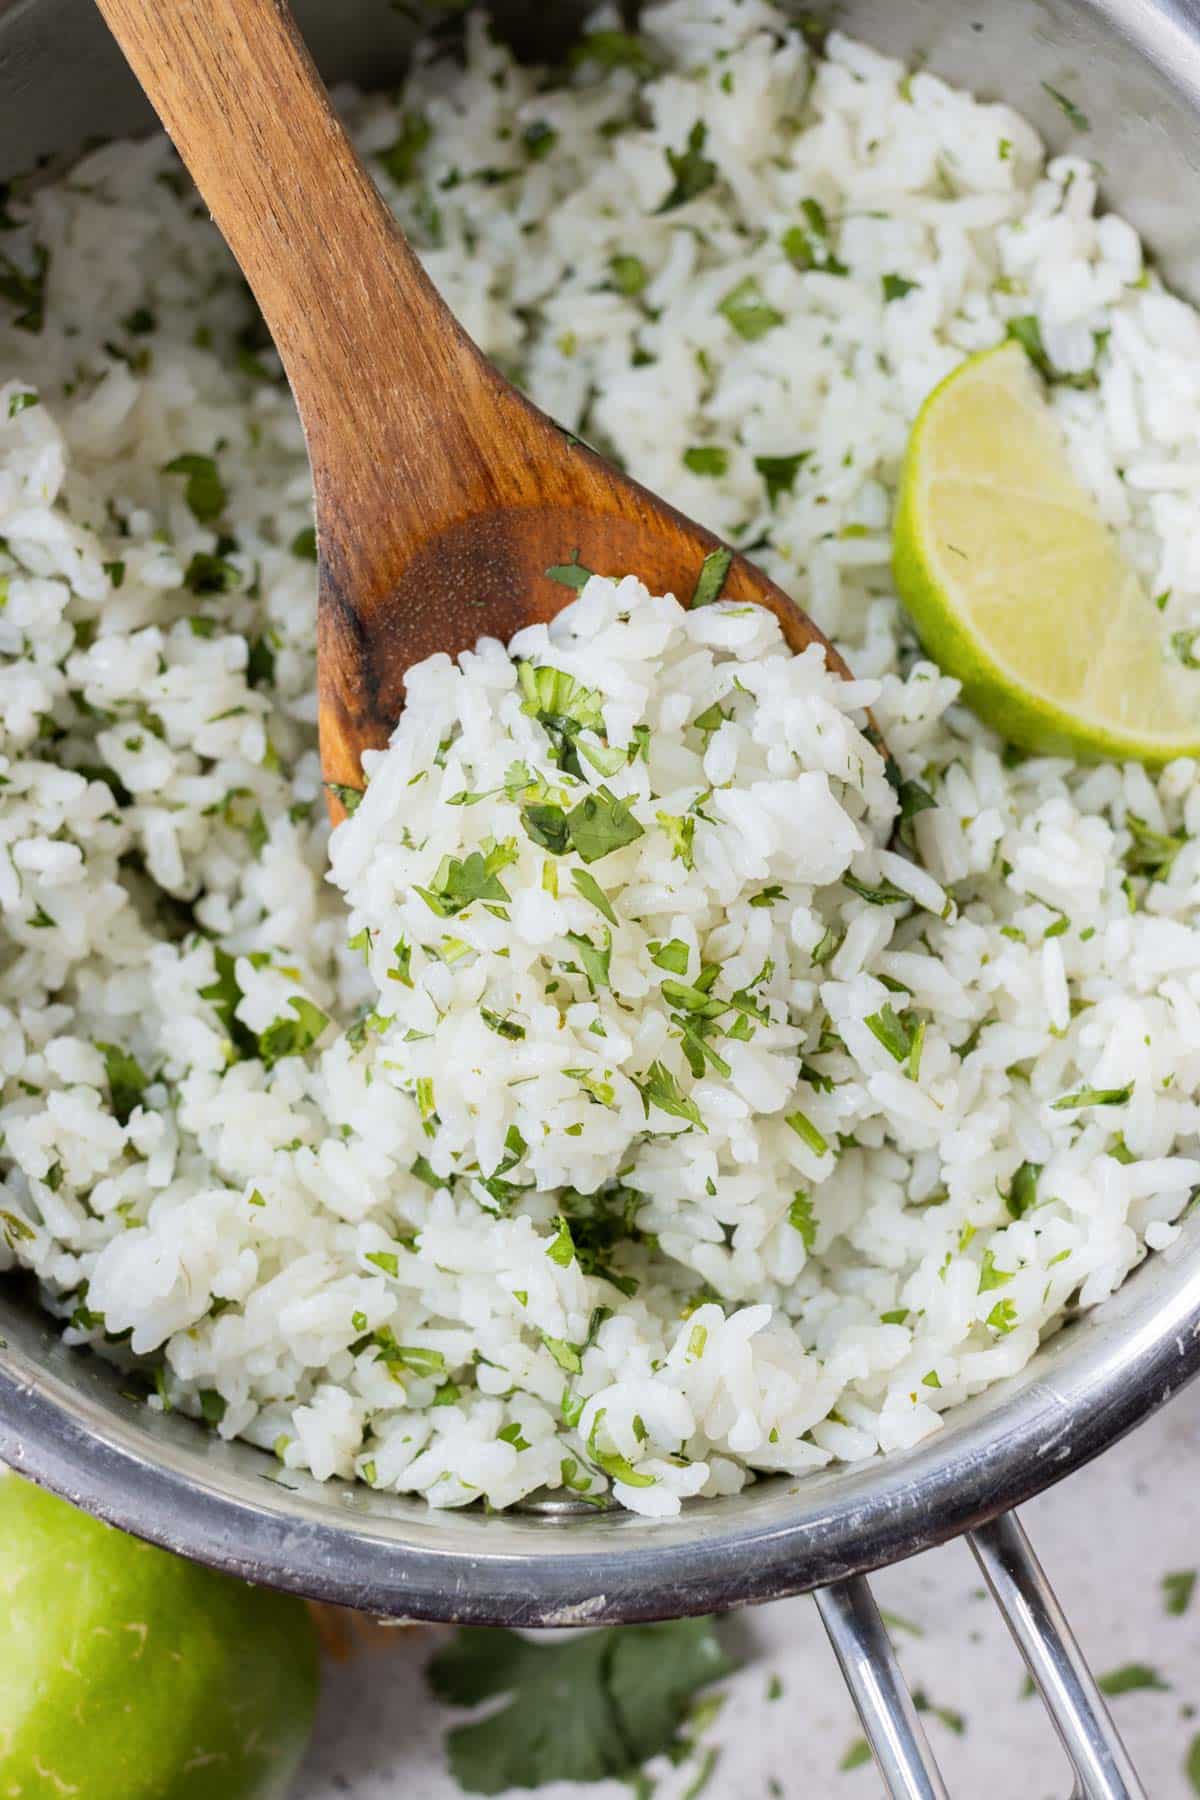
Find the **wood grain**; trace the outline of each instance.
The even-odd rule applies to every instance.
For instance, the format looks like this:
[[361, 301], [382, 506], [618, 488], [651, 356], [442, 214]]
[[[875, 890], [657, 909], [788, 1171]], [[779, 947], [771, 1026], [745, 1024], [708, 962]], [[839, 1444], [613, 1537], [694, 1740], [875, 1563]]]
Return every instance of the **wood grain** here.
[[[480, 354], [445, 307], [398, 229], [334, 113], [284, 0], [96, 0], [254, 290], [292, 385], [307, 440], [315, 490], [319, 570], [318, 671], [322, 764], [329, 782], [361, 787], [361, 751], [385, 744], [403, 705], [403, 678], [410, 664], [439, 649], [454, 655], [487, 634], [506, 640], [524, 624], [550, 618], [574, 597], [544, 571], [574, 557], [598, 573], [639, 575], [652, 590], [688, 599], [715, 537], [615, 470], [527, 402]], [[787, 595], [739, 555], [730, 566], [723, 595], [769, 606], [795, 650], [824, 637]], [[830, 665], [847, 672], [827, 645]]]

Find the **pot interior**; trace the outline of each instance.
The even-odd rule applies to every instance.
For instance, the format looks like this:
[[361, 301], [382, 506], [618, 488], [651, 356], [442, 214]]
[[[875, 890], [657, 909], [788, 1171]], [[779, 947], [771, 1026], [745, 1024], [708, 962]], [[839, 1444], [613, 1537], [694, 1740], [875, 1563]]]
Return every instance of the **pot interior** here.
[[[151, 1414], [99, 1358], [64, 1348], [25, 1282], [0, 1276], [0, 1456], [122, 1526], [227, 1569], [327, 1598], [402, 1615], [527, 1624], [655, 1617], [773, 1597], [894, 1559], [939, 1540], [1043, 1487], [1103, 1448], [1179, 1387], [1200, 1364], [1200, 1218], [1192, 1218], [1171, 1251], [1148, 1260], [1108, 1304], [1068, 1325], [1020, 1375], [951, 1413], [938, 1437], [884, 1463], [835, 1467], [799, 1482], [766, 1479], [733, 1499], [692, 1503], [681, 1519], [662, 1523], [623, 1514], [486, 1517], [481, 1511], [437, 1513], [421, 1502], [308, 1479], [244, 1444], [225, 1444], [189, 1419]], [[1166, 275], [1180, 290], [1200, 295], [1200, 258], [1193, 224], [1200, 166], [1200, 24], [1188, 26], [1178, 5], [1088, 0], [849, 0], [836, 8], [838, 26], [1026, 112], [1051, 144], [1062, 143], [1068, 127], [1046, 85], [1068, 92], [1089, 118], [1086, 146], [1102, 166], [1106, 197], [1142, 231]], [[144, 132], [154, 120], [90, 0], [0, 0], [0, 175], [71, 154], [94, 137]], [[396, 81], [414, 37], [432, 27], [451, 36], [462, 21], [454, 0], [296, 0], [298, 18], [325, 77], [377, 88]], [[502, 0], [492, 8], [498, 30], [525, 56], [560, 56], [586, 8]]]

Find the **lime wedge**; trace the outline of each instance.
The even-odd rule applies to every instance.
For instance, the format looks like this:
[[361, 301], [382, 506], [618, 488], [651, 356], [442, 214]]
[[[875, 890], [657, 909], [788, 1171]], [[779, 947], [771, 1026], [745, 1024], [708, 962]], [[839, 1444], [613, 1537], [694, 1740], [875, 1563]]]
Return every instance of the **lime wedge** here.
[[1013, 342], [966, 359], [926, 400], [908, 441], [894, 524], [894, 570], [898, 591], [931, 658], [962, 682], [964, 700], [1008, 740], [1029, 750], [1086, 757], [1134, 758], [1153, 765], [1200, 752], [1200, 677], [1173, 654], [1160, 614], [1070, 466], [1061, 432], [1023, 349]]

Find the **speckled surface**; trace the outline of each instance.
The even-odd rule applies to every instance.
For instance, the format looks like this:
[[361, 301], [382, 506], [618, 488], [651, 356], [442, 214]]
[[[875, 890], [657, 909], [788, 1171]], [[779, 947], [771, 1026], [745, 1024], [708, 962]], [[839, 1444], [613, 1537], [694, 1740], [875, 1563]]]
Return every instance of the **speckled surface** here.
[[[1200, 1727], [1200, 1583], [1185, 1615], [1172, 1617], [1164, 1606], [1162, 1575], [1200, 1567], [1200, 1383], [1100, 1461], [1025, 1508], [1022, 1517], [1098, 1674], [1135, 1662], [1152, 1666], [1167, 1687], [1129, 1691], [1111, 1702], [1151, 1800], [1192, 1800], [1197, 1793], [1184, 1766]], [[885, 1572], [874, 1580], [881, 1606], [908, 1623], [893, 1627], [905, 1673], [935, 1707], [962, 1716], [961, 1732], [936, 1715], [927, 1720], [931, 1740], [955, 1800], [1064, 1800], [1072, 1788], [1067, 1764], [1037, 1700], [1023, 1696], [1023, 1667], [963, 1545], [953, 1544]], [[703, 1739], [720, 1751], [704, 1800], [874, 1800], [881, 1788], [871, 1765], [841, 1773], [838, 1766], [859, 1731], [811, 1601], [804, 1598], [741, 1614], [727, 1628], [746, 1665], [728, 1684], [728, 1699]], [[294, 1800], [452, 1800], [459, 1790], [446, 1771], [441, 1740], [449, 1718], [427, 1696], [420, 1671], [439, 1633], [410, 1631], [329, 1670], [318, 1733]], [[697, 1777], [696, 1761], [677, 1769], [652, 1765], [657, 1800], [682, 1800]], [[630, 1800], [627, 1785], [609, 1783], [586, 1787], [559, 1785], [538, 1790], [550, 1800]], [[778, 1699], [767, 1698], [773, 1675], [783, 1687]]]

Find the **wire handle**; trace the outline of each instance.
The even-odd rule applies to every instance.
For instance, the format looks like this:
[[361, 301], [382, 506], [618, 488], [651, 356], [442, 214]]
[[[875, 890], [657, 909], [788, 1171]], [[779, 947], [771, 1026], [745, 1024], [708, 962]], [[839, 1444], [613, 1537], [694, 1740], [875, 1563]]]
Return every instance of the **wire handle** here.
[[[1015, 1512], [1010, 1512], [968, 1534], [968, 1542], [1051, 1717], [1077, 1777], [1072, 1800], [1146, 1800], [1144, 1790], [1093, 1677]], [[868, 1584], [864, 1577], [855, 1577], [816, 1592], [817, 1605], [856, 1706], [890, 1800], [948, 1800], [948, 1794]]]

